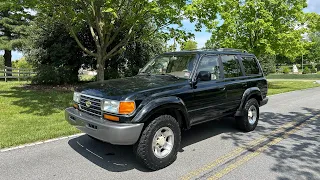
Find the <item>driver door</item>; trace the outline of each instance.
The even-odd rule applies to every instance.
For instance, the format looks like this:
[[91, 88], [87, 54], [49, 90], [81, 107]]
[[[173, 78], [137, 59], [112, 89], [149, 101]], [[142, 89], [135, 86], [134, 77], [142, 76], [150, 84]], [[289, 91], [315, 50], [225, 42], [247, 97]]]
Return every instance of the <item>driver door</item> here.
[[211, 120], [221, 117], [224, 111], [224, 104], [226, 100], [226, 89], [224, 83], [222, 79], [221, 61], [218, 55], [204, 55], [200, 60], [196, 73], [197, 75], [201, 71], [211, 72], [211, 76], [210, 80], [204, 81], [200, 81], [195, 85], [193, 90], [194, 94], [193, 107], [189, 113], [191, 120], [191, 125]]

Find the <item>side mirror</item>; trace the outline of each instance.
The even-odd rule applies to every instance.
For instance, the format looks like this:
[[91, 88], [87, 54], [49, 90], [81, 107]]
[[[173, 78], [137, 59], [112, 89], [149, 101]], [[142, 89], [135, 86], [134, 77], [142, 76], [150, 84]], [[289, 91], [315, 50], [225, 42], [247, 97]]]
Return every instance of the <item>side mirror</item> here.
[[211, 72], [207, 71], [200, 71], [198, 74], [197, 79], [201, 81], [210, 81], [211, 79]]

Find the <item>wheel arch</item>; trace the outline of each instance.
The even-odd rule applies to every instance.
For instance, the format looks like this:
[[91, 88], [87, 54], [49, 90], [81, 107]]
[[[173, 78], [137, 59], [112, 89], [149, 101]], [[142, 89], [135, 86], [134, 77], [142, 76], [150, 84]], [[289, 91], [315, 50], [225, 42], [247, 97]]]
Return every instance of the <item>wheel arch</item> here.
[[157, 117], [165, 114], [173, 116], [178, 122], [181, 128], [184, 129], [189, 129], [190, 127], [190, 123], [189, 118], [186, 107], [183, 101], [183, 100], [178, 97], [171, 96], [169, 97], [165, 97], [150, 101], [149, 103], [144, 106], [134, 118], [131, 122], [143, 122], [147, 124]]
[[259, 107], [262, 100], [263, 100], [261, 91], [260, 90], [258, 87], [253, 87], [246, 89], [246, 90], [243, 94], [240, 105], [235, 115], [236, 116], [242, 116], [243, 114], [243, 109], [246, 103], [249, 99], [254, 98], [256, 99], [259, 105]]

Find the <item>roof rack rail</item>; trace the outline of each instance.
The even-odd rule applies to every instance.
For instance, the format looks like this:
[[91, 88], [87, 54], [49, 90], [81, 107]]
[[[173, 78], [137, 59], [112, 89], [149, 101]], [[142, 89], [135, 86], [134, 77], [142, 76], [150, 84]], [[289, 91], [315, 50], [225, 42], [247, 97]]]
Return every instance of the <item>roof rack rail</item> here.
[[216, 49], [212, 48], [214, 49], [206, 48], [202, 48], [198, 49], [193, 49], [190, 51], [228, 51], [237, 52], [248, 53], [247, 51], [242, 49], [228, 48], [218, 48]]
[[220, 51], [229, 51], [240, 52], [247, 53], [247, 51], [242, 49], [226, 48], [220, 48], [215, 50]]
[[227, 51], [231, 52], [235, 52], [248, 53], [247, 51], [242, 49], [226, 48], [211, 49], [209, 48], [202, 48], [198, 49], [184, 50], [180, 50], [182, 51], [214, 51], [229, 52]]

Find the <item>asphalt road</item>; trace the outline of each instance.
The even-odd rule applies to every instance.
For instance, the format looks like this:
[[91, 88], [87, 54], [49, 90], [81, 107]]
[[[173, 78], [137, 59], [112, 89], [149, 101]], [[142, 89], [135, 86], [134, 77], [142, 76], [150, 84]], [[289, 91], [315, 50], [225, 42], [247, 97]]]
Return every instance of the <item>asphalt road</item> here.
[[51, 142], [0, 153], [0, 179], [114, 179], [118, 180], [137, 179], [237, 179], [320, 179], [320, 88], [311, 89], [272, 96], [267, 105], [261, 108], [261, 117], [258, 127], [254, 132], [246, 133], [239, 132], [234, 126], [234, 120], [229, 118], [196, 126], [182, 134], [182, 145], [176, 161], [171, 166], [158, 171], [152, 172], [138, 164], [133, 155], [131, 146], [118, 146], [97, 142], [84, 135], [78, 137]]

